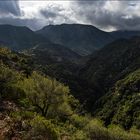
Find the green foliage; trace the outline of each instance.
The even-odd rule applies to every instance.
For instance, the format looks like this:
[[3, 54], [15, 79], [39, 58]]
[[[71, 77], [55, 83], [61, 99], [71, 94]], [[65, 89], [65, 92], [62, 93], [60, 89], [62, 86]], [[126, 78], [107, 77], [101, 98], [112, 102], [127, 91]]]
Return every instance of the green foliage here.
[[69, 91], [68, 87], [67, 87], [62, 84], [61, 84], [54, 79], [51, 79], [40, 75], [35, 72], [34, 71], [30, 78], [26, 78], [18, 83], [19, 87], [25, 92], [26, 96], [29, 100], [33, 106], [34, 106], [40, 111], [43, 116], [48, 117], [64, 117], [70, 115], [72, 112], [71, 108], [68, 102], [69, 92]]
[[20, 92], [21, 91], [17, 89], [15, 85], [20, 80], [22, 76], [17, 72], [14, 70], [13, 70], [6, 66], [2, 63], [0, 63], [0, 98], [4, 98], [15, 99], [15, 100], [20, 98], [20, 96], [25, 96]]
[[[140, 102], [140, 95], [139, 97], [140, 89], [140, 69], [137, 70], [130, 74], [125, 78], [117, 82], [113, 89], [111, 90], [110, 91], [107, 96], [102, 98], [102, 100], [98, 103], [102, 103], [101, 104], [100, 108], [102, 105], [103, 107], [102, 109], [101, 107], [97, 114], [100, 118], [104, 120], [107, 125], [111, 123], [116, 124], [118, 124], [122, 126], [126, 129], [130, 129], [133, 126], [137, 126], [135, 127], [140, 128], [139, 118], [140, 114], [139, 108]], [[102, 102], [103, 101], [105, 102]]]
[[38, 116], [36, 117], [30, 122], [31, 128], [30, 132], [29, 133], [29, 134], [31, 138], [34, 137], [40, 137], [40, 139], [44, 137], [47, 137], [45, 138], [52, 140], [50, 139], [55, 140], [59, 140], [59, 133], [55, 125], [52, 124], [50, 120], [46, 120], [45, 118]]
[[23, 73], [27, 76], [30, 75], [34, 67], [34, 64], [29, 56], [26, 56], [22, 54], [17, 52], [13, 52], [9, 49], [5, 47], [1, 46], [0, 47], [0, 60], [1, 58], [0, 62], [4, 64], [10, 68]]
[[89, 124], [89, 120], [90, 120], [88, 116], [84, 117], [86, 116], [80, 116], [77, 114], [73, 114], [70, 118], [71, 123], [75, 125], [77, 128], [81, 128], [85, 126], [85, 124], [86, 126], [88, 122]]
[[7, 57], [10, 53], [11, 55], [11, 50], [3, 46], [1, 46], [0, 49], [0, 55], [3, 56], [7, 55]]

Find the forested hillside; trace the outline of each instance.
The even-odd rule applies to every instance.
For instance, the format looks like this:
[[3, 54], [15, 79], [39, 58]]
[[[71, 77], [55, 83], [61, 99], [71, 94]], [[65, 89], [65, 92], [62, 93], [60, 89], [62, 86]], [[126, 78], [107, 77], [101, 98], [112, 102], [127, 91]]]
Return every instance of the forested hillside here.
[[[138, 127], [134, 128], [129, 128], [129, 132], [120, 127], [116, 125], [110, 125], [109, 127], [105, 127], [104, 121], [98, 120], [100, 119], [105, 120], [101, 116], [98, 118], [91, 117], [90, 113], [86, 112], [81, 105], [78, 100], [74, 98], [71, 94], [71, 90], [68, 86], [61, 83], [57, 81], [53, 78], [46, 76], [37, 64], [32, 61], [33, 60], [31, 56], [15, 52], [13, 52], [6, 48], [0, 47], [0, 56], [1, 60], [0, 65], [0, 84], [1, 82], [0, 91], [0, 98], [1, 102], [0, 111], [0, 137], [3, 139], [36, 139], [43, 140], [41, 139], [58, 140], [78, 140], [98, 140], [102, 139], [107, 140], [139, 140], [140, 138]], [[137, 85], [138, 81], [137, 75], [140, 73], [137, 71], [133, 74], [128, 76], [128, 78], [118, 82], [116, 86], [120, 85], [119, 83], [126, 85], [131, 82], [131, 77], [133, 77], [134, 84], [132, 84], [131, 90], [135, 89], [135, 93], [138, 97], [138, 89], [134, 85]], [[118, 89], [114, 88], [114, 93], [116, 93]], [[99, 112], [96, 114], [100, 114], [100, 110]], [[113, 99], [114, 97], [110, 97]], [[121, 90], [120, 93], [121, 96]]]
[[70, 49], [58, 44], [50, 43], [41, 43], [39, 44], [38, 44], [32, 48], [26, 51], [27, 54], [32, 55], [32, 56], [38, 64], [47, 65], [47, 64], [60, 63], [68, 62], [68, 63], [72, 62], [70, 63], [76, 63], [76, 64], [80, 63], [80, 59], [82, 58], [81, 56], [74, 52]]
[[82, 74], [89, 82], [98, 87], [103, 89], [105, 92], [109, 88], [118, 80], [124, 77], [131, 72], [132, 72], [140, 67], [140, 46], [139, 48], [140, 40], [139, 42], [140, 38], [139, 37], [135, 37], [133, 38], [128, 40], [126, 39], [121, 39], [117, 40], [110, 44], [104, 47], [104, 48], [97, 52], [92, 55], [90, 59], [87, 63], [85, 67], [82, 69], [81, 70], [80, 74]]
[[137, 128], [138, 130], [140, 127], [140, 113], [139, 109], [140, 105], [140, 68], [135, 71], [131, 73], [123, 79], [118, 81], [117, 82], [111, 90], [103, 97], [97, 103], [99, 108], [96, 113], [101, 119], [105, 120], [105, 123], [108, 124], [112, 123], [115, 124], [121, 125], [126, 129], [130, 129], [132, 126]]

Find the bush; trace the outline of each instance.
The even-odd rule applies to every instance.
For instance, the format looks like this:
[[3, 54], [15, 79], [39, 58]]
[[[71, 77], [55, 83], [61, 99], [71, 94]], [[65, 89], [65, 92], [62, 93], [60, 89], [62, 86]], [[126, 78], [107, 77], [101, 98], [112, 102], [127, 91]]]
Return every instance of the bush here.
[[80, 128], [86, 127], [84, 126], [87, 125], [89, 122], [90, 121], [88, 117], [82, 116], [77, 115], [79, 114], [74, 114], [70, 117], [70, 121], [75, 127]]
[[33, 120], [30, 121], [31, 129], [28, 133], [26, 137], [29, 139], [31, 138], [35, 138], [33, 139], [37, 138], [41, 140], [45, 138], [45, 139], [52, 140], [58, 140], [60, 139], [59, 135], [60, 135], [58, 130], [56, 126], [53, 124], [52, 124], [50, 120], [46, 120], [46, 119], [40, 116], [36, 116]]

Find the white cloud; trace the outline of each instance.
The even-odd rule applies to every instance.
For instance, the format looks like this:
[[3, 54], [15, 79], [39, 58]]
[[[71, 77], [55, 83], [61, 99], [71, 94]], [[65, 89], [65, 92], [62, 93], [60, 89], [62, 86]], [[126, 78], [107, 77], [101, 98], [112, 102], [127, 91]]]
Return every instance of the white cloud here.
[[34, 1], [20, 1], [20, 8], [22, 12], [22, 19], [36, 19], [38, 24], [38, 26], [36, 26], [33, 22], [32, 29], [36, 29], [39, 25], [41, 27], [50, 24], [56, 24], [67, 23], [71, 23], [76, 22], [73, 16], [72, 16], [73, 14], [71, 9], [69, 5], [70, 3], [70, 1], [62, 2], [64, 1], [40, 1], [42, 2], [37, 1], [33, 2]]

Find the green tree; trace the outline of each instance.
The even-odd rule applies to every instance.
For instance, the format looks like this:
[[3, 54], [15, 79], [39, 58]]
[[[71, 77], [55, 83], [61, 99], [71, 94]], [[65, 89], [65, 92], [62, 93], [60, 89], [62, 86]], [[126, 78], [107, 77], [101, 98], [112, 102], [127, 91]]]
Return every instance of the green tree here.
[[30, 77], [25, 79], [18, 84], [24, 91], [27, 97], [33, 106], [34, 106], [40, 111], [42, 115], [46, 117], [49, 116], [58, 116], [58, 114], [64, 116], [70, 115], [72, 112], [71, 108], [68, 102], [69, 92], [69, 88], [58, 82], [54, 79], [51, 79], [47, 77], [39, 75], [37, 72], [33, 72], [33, 73]]

